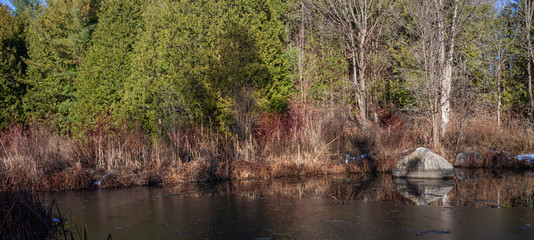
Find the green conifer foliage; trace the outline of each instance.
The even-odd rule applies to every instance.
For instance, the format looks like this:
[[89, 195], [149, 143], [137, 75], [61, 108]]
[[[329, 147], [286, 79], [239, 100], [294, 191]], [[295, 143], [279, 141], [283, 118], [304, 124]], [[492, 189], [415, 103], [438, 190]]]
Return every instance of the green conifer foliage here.
[[124, 84], [126, 80], [131, 74], [131, 61], [134, 53], [132, 48], [137, 40], [138, 33], [143, 24], [141, 20], [141, 14], [144, 7], [144, 1], [138, 0], [133, 1], [115, 0], [103, 1], [98, 18], [98, 23], [93, 33], [91, 43], [80, 70], [80, 74], [76, 81], [76, 103], [72, 113], [77, 123], [81, 123], [85, 127], [91, 127], [103, 117], [113, 116], [113, 113], [117, 112], [119, 104], [124, 94]]
[[98, 5], [98, 1], [84, 0], [53, 0], [47, 2], [48, 6], [41, 15], [31, 21], [28, 35], [29, 49], [29, 64], [27, 80], [29, 88], [24, 100], [24, 108], [29, 118], [34, 121], [44, 121], [53, 120], [58, 126], [65, 128], [71, 120], [69, 115], [75, 100], [75, 89], [74, 82], [78, 75], [78, 68], [83, 61], [83, 56], [91, 35], [92, 29], [96, 21], [95, 15]]
[[255, 4], [248, 1], [183, 1], [155, 0], [148, 3], [143, 15], [145, 26], [136, 44], [131, 76], [126, 85], [122, 108], [123, 119], [132, 119], [151, 131], [155, 131], [160, 124], [176, 124], [186, 121], [215, 122], [223, 132], [235, 132], [243, 115], [252, 116], [254, 109], [277, 111], [285, 110], [291, 85], [287, 58], [285, 52], [285, 35], [284, 24], [282, 20], [283, 3], [275, 1], [261, 1]]
[[7, 6], [0, 6], [0, 129], [5, 127], [8, 123], [22, 120], [22, 97], [26, 92], [26, 86], [22, 79], [26, 71], [26, 65], [22, 60], [27, 57], [27, 51], [25, 41], [25, 19], [22, 17], [17, 17], [13, 16]]
[[15, 9], [14, 12], [15, 15], [20, 15], [27, 14], [31, 16], [34, 16], [42, 11], [43, 7], [43, 1], [39, 0], [10, 0], [10, 2]]

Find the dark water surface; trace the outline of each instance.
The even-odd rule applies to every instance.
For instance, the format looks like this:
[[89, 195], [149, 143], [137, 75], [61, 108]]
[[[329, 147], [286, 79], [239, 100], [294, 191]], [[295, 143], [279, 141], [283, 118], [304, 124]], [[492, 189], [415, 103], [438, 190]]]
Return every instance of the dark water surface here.
[[89, 239], [106, 239], [111, 232], [113, 239], [534, 239], [534, 175], [527, 172], [520, 173], [479, 171], [462, 172], [458, 169], [455, 180], [443, 181], [430, 181], [393, 179], [387, 174], [374, 176], [358, 175], [295, 179], [278, 179], [263, 181], [240, 181], [215, 184], [185, 184], [171, 187], [157, 188], [146, 187], [54, 193], [47, 194], [48, 199], [57, 198], [60, 207], [70, 222], [79, 226], [87, 225]]

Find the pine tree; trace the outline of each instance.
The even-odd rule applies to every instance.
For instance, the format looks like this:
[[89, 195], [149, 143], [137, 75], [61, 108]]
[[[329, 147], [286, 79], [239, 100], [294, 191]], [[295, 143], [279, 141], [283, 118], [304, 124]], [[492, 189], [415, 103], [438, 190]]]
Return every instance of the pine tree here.
[[98, 23], [93, 33], [91, 43], [83, 63], [80, 69], [80, 74], [76, 81], [76, 97], [77, 101], [73, 110], [73, 115], [78, 123], [90, 128], [102, 117], [106, 117], [118, 111], [118, 106], [124, 94], [124, 84], [131, 74], [131, 61], [134, 53], [133, 48], [136, 41], [138, 33], [143, 25], [141, 15], [145, 1], [137, 0], [133, 1], [115, 0], [104, 1], [98, 16]]
[[31, 16], [34, 16], [42, 11], [43, 7], [43, 1], [39, 0], [10, 0], [10, 2], [15, 9], [13, 14], [18, 15], [27, 14]]
[[25, 40], [25, 18], [12, 15], [8, 7], [2, 5], [0, 8], [0, 129], [5, 127], [8, 123], [22, 120], [22, 97], [26, 92], [26, 85], [23, 80], [27, 67], [22, 59], [27, 58], [27, 50]]
[[53, 122], [64, 129], [71, 120], [69, 114], [75, 99], [75, 94], [74, 82], [78, 75], [78, 68], [82, 62], [84, 53], [91, 36], [93, 26], [96, 22], [95, 14], [98, 7], [98, 2], [90, 0], [56, 0], [47, 2], [48, 7], [43, 11], [42, 15], [38, 16], [31, 22], [28, 35], [29, 39], [29, 65], [27, 81], [29, 88], [24, 100], [24, 108], [29, 118], [34, 121]]
[[245, 116], [247, 124], [249, 127], [254, 108], [272, 111], [283, 111], [287, 106], [287, 99], [292, 86], [289, 76], [288, 59], [285, 52], [285, 28], [282, 17], [284, 7], [282, 3], [277, 1], [264, 1], [257, 3], [246, 1], [183, 1], [155, 0], [148, 3], [143, 16], [145, 26], [135, 47], [134, 66], [126, 87], [125, 97], [122, 104], [123, 119], [131, 119], [141, 123], [147, 129], [154, 131], [160, 123], [174, 124], [183, 120], [205, 122], [211, 120], [216, 123], [223, 132], [241, 131], [239, 126]]

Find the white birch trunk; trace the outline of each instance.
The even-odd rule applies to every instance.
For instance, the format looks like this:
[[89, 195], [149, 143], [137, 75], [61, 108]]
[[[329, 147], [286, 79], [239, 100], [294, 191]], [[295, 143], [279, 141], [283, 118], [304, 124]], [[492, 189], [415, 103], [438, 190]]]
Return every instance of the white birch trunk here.
[[365, 73], [366, 63], [365, 40], [366, 30], [364, 27], [361, 31], [359, 38], [359, 52], [358, 71], [358, 75], [360, 98], [358, 103], [360, 111], [360, 115], [361, 125], [363, 129], [367, 129], [367, 105], [366, 101], [367, 99], [365, 77], [366, 77]]
[[534, 119], [534, 99], [532, 89], [532, 68], [531, 70], [533, 53], [532, 54], [531, 32], [531, 28], [533, 12], [532, 4], [532, 0], [523, 0], [524, 8], [525, 26], [527, 46], [528, 58], [528, 64], [527, 68], [528, 74], [528, 90], [530, 105], [529, 114], [531, 119]]
[[[458, 10], [458, 0], [454, 0], [453, 13], [448, 42], [445, 39], [445, 31], [442, 13], [438, 13], [439, 23], [438, 23], [440, 46], [440, 58], [439, 60], [442, 65], [440, 97], [441, 113], [441, 131], [443, 136], [448, 130], [451, 108], [450, 103], [450, 99], [452, 80], [452, 72], [456, 32], [456, 25]], [[442, 0], [439, 0], [437, 8], [439, 12], [443, 7]]]

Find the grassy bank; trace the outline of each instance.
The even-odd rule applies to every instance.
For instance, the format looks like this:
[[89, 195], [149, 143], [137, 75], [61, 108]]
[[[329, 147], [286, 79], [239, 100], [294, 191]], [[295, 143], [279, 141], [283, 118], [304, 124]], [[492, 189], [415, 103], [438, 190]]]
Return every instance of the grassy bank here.
[[[166, 185], [189, 181], [213, 181], [229, 179], [263, 178], [289, 176], [312, 176], [351, 172], [390, 172], [402, 156], [421, 146], [428, 147], [430, 140], [430, 127], [428, 121], [397, 114], [388, 113], [381, 116], [382, 121], [363, 131], [343, 112], [325, 111], [302, 105], [294, 105], [287, 115], [268, 114], [255, 119], [249, 134], [223, 134], [203, 126], [184, 126], [162, 131], [157, 137], [129, 129], [99, 128], [80, 137], [59, 134], [46, 128], [37, 126], [30, 127], [14, 126], [0, 134], [0, 190], [35, 190], [42, 191], [135, 186], [140, 185]], [[481, 152], [485, 158], [476, 167], [524, 168], [532, 166], [507, 155], [530, 152], [534, 149], [534, 133], [533, 128], [511, 119], [498, 128], [490, 119], [474, 117], [454, 121], [440, 148], [433, 150], [452, 162], [455, 154], [469, 148]]]

